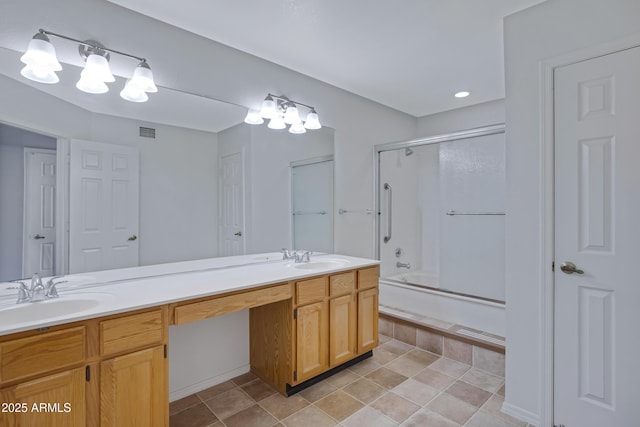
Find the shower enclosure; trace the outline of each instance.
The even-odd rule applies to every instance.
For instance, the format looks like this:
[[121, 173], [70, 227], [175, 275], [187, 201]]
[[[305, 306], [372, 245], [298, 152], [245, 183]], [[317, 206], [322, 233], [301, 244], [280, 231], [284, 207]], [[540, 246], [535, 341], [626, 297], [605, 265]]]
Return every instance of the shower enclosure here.
[[505, 176], [504, 125], [488, 127], [423, 139], [376, 146], [376, 161], [378, 220], [377, 254], [380, 260], [381, 304], [455, 323], [459, 323], [485, 331], [504, 334], [504, 311], [505, 289], [504, 266]]

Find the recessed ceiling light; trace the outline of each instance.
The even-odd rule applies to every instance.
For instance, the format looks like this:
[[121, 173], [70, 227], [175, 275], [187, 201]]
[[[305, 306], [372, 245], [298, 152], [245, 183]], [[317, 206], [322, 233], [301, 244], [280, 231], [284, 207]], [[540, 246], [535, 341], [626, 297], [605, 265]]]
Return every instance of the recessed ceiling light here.
[[466, 97], [470, 95], [470, 92], [466, 91], [462, 91], [455, 93], [454, 97], [455, 96], [457, 98], [462, 98]]

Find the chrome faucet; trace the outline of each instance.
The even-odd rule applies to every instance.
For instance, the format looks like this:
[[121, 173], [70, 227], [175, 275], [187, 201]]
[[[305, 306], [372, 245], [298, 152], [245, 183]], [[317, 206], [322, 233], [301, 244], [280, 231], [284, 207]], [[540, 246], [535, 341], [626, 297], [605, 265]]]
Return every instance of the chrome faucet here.
[[291, 251], [285, 248], [282, 248], [281, 252], [283, 253], [283, 260], [289, 260], [294, 259], [295, 255], [295, 251]]
[[294, 259], [295, 263], [308, 262], [310, 262], [310, 255], [313, 253], [310, 251], [297, 251], [295, 252], [294, 253]]
[[66, 282], [67, 281], [54, 282], [55, 279], [62, 277], [63, 276], [55, 276], [50, 278], [45, 285], [42, 282], [41, 276], [37, 273], [32, 276], [30, 288], [24, 284], [24, 282], [19, 281], [20, 285], [18, 291], [18, 296], [17, 303], [34, 302], [42, 301], [46, 299], [51, 299], [59, 297], [56, 287], [57, 284]]
[[403, 268], [410, 269], [411, 267], [410, 263], [407, 263], [397, 262], [396, 265], [397, 268]]

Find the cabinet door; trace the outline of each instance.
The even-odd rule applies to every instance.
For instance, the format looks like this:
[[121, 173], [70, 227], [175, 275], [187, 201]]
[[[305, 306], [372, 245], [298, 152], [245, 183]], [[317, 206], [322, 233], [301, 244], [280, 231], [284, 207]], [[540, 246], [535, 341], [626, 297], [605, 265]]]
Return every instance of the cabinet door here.
[[16, 385], [0, 391], [0, 401], [3, 405], [0, 414], [0, 426], [73, 427], [84, 426], [86, 421], [85, 384], [85, 368], [81, 367]]
[[163, 345], [152, 348], [113, 358], [101, 363], [100, 394], [100, 415], [102, 427], [112, 426], [116, 427], [157, 426], [168, 426], [168, 393], [166, 385], [167, 368]]
[[296, 364], [297, 378], [294, 382], [298, 383], [314, 376], [326, 370], [328, 366], [328, 333], [327, 302], [323, 301], [297, 308], [296, 332], [297, 348]]
[[358, 354], [366, 352], [376, 347], [378, 343], [378, 288], [373, 288], [358, 293]]
[[343, 296], [334, 298], [329, 301], [329, 366], [333, 367], [343, 363], [355, 357], [356, 353], [356, 337], [357, 333], [356, 328], [356, 302], [354, 294], [348, 294]]

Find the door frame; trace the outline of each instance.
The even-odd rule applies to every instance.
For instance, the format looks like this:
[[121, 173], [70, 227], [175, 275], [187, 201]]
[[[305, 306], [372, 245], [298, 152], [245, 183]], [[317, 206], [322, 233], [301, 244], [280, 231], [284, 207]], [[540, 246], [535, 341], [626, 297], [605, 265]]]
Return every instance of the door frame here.
[[[26, 269], [27, 251], [28, 244], [27, 231], [27, 216], [28, 206], [27, 201], [28, 197], [27, 192], [28, 187], [27, 184], [28, 177], [27, 162], [27, 154], [32, 153], [53, 154], [56, 158], [56, 170], [57, 168], [57, 150], [53, 149], [45, 149], [28, 147], [24, 147], [23, 152], [24, 165], [23, 170], [23, 219], [22, 242], [22, 277], [28, 277], [25, 273]], [[54, 205], [57, 209], [57, 187], [58, 181], [56, 172], [56, 189], [53, 193], [55, 198]], [[56, 249], [54, 245], [54, 262], [57, 262], [57, 255], [55, 252]], [[55, 221], [56, 235], [57, 236], [58, 221]], [[54, 263], [54, 271], [57, 275], [57, 265]]]
[[[541, 278], [539, 311], [541, 314], [539, 359], [540, 363], [540, 410], [539, 419], [540, 425], [553, 425], [554, 413], [554, 354], [555, 290], [554, 273], [551, 267], [554, 261], [555, 235], [555, 217], [554, 194], [555, 185], [554, 166], [555, 134], [554, 111], [554, 70], [558, 68], [640, 46], [640, 34], [625, 38], [581, 49], [565, 54], [545, 59], [539, 62], [540, 117], [540, 144], [539, 148], [540, 172], [539, 214], [541, 230], [540, 263]], [[507, 408], [507, 411], [517, 416], [517, 408]]]

